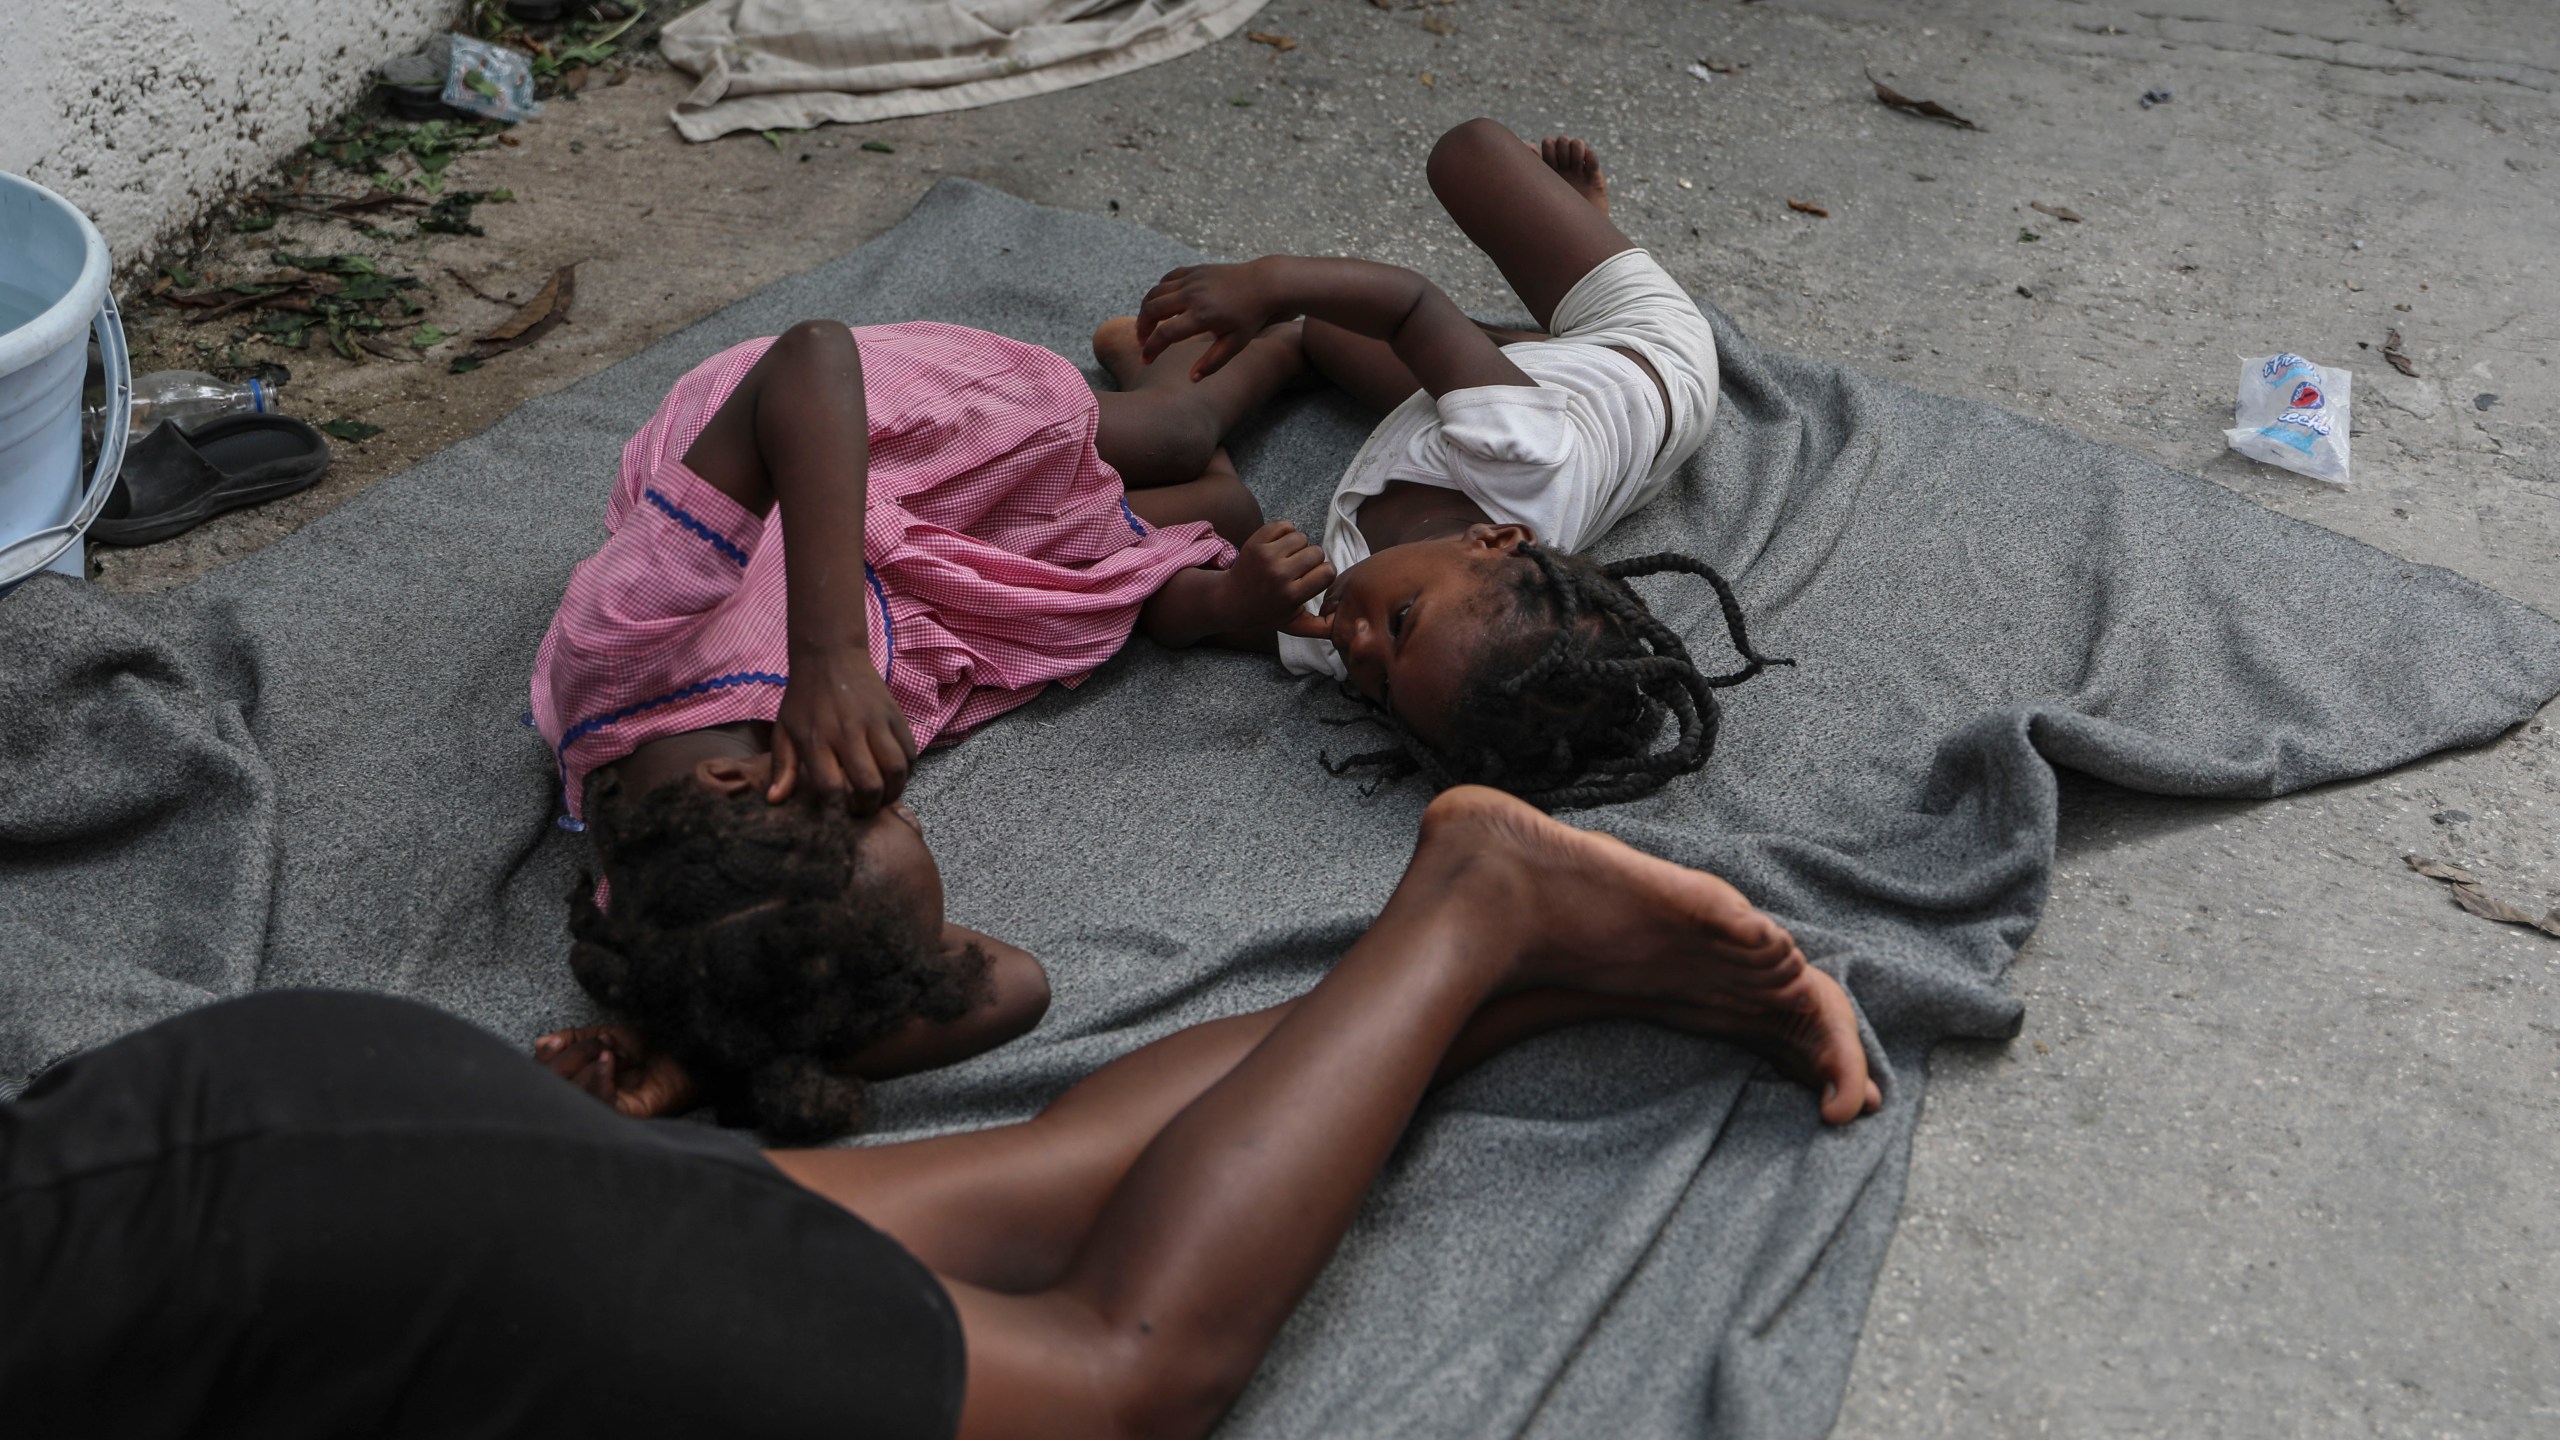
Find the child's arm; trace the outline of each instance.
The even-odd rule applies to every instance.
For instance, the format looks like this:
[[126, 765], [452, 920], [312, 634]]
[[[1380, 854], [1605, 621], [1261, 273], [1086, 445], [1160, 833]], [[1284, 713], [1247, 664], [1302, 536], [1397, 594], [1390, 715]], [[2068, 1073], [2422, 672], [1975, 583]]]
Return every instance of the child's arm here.
[[1293, 525], [1283, 521], [1264, 525], [1241, 546], [1233, 563], [1224, 570], [1196, 567], [1178, 571], [1142, 605], [1138, 624], [1154, 641], [1180, 649], [1208, 639], [1237, 648], [1270, 650], [1272, 632], [1315, 621], [1300, 608], [1329, 585], [1337, 574], [1321, 550]]
[[995, 1048], [1031, 1031], [1045, 1014], [1052, 995], [1040, 961], [1025, 951], [963, 926], [944, 924], [945, 945], [975, 944], [988, 954], [986, 977], [991, 993], [987, 1000], [951, 1022], [912, 1019], [843, 1062], [840, 1068], [868, 1080], [882, 1080], [955, 1064]]
[[1241, 264], [1193, 266], [1170, 271], [1147, 296], [1138, 313], [1139, 334], [1149, 362], [1174, 342], [1205, 333], [1218, 337], [1193, 368], [1195, 380], [1220, 368], [1270, 323], [1303, 314], [1388, 343], [1424, 388], [1436, 397], [1450, 391], [1487, 386], [1535, 386], [1494, 341], [1430, 281], [1410, 270], [1354, 259], [1270, 256]]
[[867, 653], [869, 595], [864, 573], [864, 525], [867, 494], [867, 418], [859, 353], [850, 331], [842, 324], [812, 320], [780, 335], [707, 424], [683, 458], [693, 472], [756, 514], [778, 509], [783, 517], [790, 676], [774, 729], [775, 771], [767, 799], [777, 804], [791, 794], [803, 770], [823, 794], [846, 796], [857, 814], [868, 814], [899, 798], [916, 751], [905, 720]]

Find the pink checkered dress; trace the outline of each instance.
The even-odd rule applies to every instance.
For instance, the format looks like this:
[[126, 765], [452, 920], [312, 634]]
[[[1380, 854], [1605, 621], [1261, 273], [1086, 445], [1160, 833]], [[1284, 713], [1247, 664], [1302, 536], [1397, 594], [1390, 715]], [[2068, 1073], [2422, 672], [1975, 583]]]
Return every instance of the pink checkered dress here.
[[[1094, 449], [1099, 406], [1076, 368], [1056, 353], [980, 331], [921, 322], [853, 330], [862, 356], [870, 447], [865, 546], [870, 651], [920, 746], [954, 740], [1057, 683], [1074, 686], [1123, 645], [1145, 599], [1185, 567], [1229, 564], [1235, 552], [1202, 521], [1153, 530], [1127, 509], [1121, 479]], [[626, 446], [602, 549], [576, 567], [532, 670], [533, 721], [556, 751], [571, 825], [578, 823], [586, 775], [665, 735], [776, 715], [788, 676], [784, 555], [779, 516], [756, 516], [689, 470], [681, 458], [771, 339], [727, 349], [682, 378], [652, 420]]]

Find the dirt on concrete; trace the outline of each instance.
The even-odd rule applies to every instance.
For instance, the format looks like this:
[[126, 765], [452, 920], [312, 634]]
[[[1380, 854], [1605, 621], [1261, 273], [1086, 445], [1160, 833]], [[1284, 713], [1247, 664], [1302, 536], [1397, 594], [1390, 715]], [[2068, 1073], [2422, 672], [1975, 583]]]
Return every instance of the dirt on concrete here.
[[[350, 420], [381, 429], [360, 443], [335, 439], [332, 470], [313, 490], [257, 509], [231, 513], [166, 544], [128, 550], [92, 547], [92, 576], [116, 590], [159, 590], [275, 541], [379, 479], [493, 423], [525, 401], [589, 374], [763, 284], [819, 263], [895, 222], [930, 179], [840, 133], [794, 137], [784, 151], [755, 136], [703, 147], [685, 144], [664, 119], [691, 81], [661, 65], [644, 65], [547, 104], [543, 116], [453, 160], [443, 172], [443, 190], [512, 191], [512, 200], [480, 203], [470, 217], [485, 235], [414, 234], [414, 207], [365, 217], [386, 239], [362, 234], [354, 221], [280, 211], [273, 229], [240, 234], [219, 223], [207, 241], [162, 259], [210, 287], [277, 273], [275, 254], [358, 254], [421, 283], [407, 295], [424, 308], [381, 336], [402, 358], [341, 358], [316, 331], [301, 349], [284, 349], [248, 333], [255, 311], [193, 324], [194, 312], [141, 296], [127, 303], [137, 374], [163, 368], [236, 369], [244, 363], [288, 366], [283, 410], [314, 422]], [[536, 341], [457, 375], [450, 364], [529, 301], [557, 268], [575, 265], [577, 281], [568, 320]], [[313, 180], [343, 194], [364, 193], [361, 176], [319, 173]], [[411, 342], [422, 324], [452, 337], [424, 349]]]

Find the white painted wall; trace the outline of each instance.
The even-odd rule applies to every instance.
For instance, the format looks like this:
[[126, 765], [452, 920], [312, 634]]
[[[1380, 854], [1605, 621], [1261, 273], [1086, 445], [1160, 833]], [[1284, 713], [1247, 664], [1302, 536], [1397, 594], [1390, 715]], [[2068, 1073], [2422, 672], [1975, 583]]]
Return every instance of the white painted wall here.
[[0, 169], [31, 177], [87, 211], [125, 269], [305, 141], [369, 87], [371, 66], [451, 27], [463, 14], [462, 0], [0, 0]]

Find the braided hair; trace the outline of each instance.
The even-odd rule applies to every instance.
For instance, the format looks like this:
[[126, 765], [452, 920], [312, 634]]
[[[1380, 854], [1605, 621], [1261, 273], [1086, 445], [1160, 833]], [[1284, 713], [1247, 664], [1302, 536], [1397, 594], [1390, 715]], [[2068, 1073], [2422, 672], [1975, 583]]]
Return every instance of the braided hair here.
[[[1740, 684], [1771, 666], [1794, 664], [1791, 659], [1761, 656], [1750, 644], [1740, 606], [1728, 581], [1701, 560], [1669, 552], [1603, 564], [1524, 541], [1515, 552], [1525, 562], [1512, 595], [1514, 624], [1474, 664], [1460, 689], [1445, 736], [1436, 743], [1418, 736], [1393, 710], [1359, 696], [1398, 742], [1392, 747], [1322, 762], [1333, 775], [1373, 767], [1392, 779], [1419, 772], [1437, 789], [1465, 783], [1496, 785], [1546, 810], [1603, 806], [1637, 799], [1704, 765], [1717, 737], [1722, 711], [1712, 691]], [[1742, 668], [1715, 677], [1700, 673], [1680, 636], [1655, 616], [1626, 580], [1664, 572], [1694, 575], [1712, 585]], [[1677, 721], [1677, 735], [1668, 749], [1653, 748], [1665, 718]]]
[[986, 999], [988, 956], [975, 945], [950, 953], [915, 923], [912, 906], [863, 860], [853, 817], [810, 796], [771, 807], [756, 793], [724, 797], [681, 777], [632, 799], [609, 770], [590, 786], [590, 824], [614, 887], [610, 912], [595, 904], [593, 876], [583, 876], [569, 898], [573, 974], [595, 1001], [629, 1021], [694, 1075], [726, 1124], [757, 1126], [780, 1144], [813, 1143], [857, 1127], [865, 1107], [863, 1082], [832, 1067], [915, 1016], [952, 1022]]

